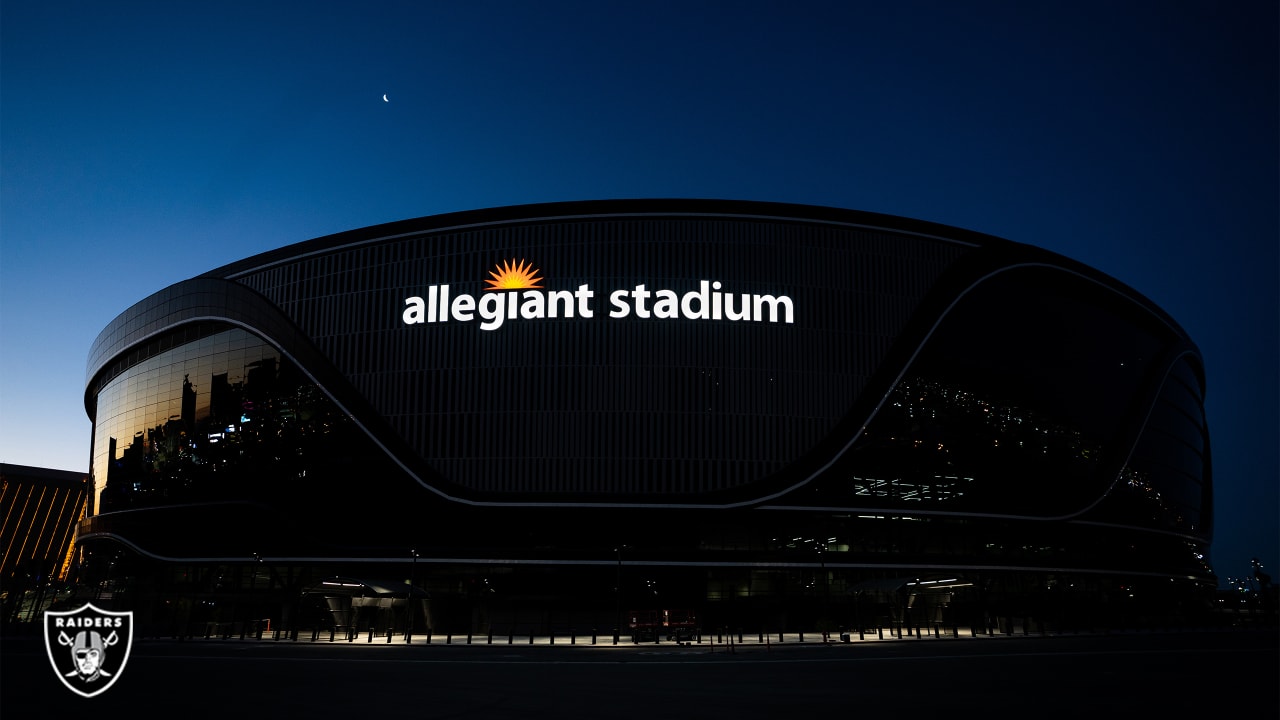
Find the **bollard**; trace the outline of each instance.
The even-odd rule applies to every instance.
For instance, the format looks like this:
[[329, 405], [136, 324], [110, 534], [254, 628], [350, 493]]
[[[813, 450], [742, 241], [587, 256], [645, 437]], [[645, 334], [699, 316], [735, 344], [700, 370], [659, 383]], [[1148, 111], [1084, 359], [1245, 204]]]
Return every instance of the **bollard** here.
[[576, 645], [576, 628], [571, 628], [570, 641], [570, 645]]
[[451, 642], [452, 634], [450, 630], [446, 635], [446, 644], [451, 646]]
[[492, 645], [492, 629], [490, 628], [487, 633], [487, 637], [486, 642], [487, 645]]
[[528, 640], [528, 644], [530, 645], [534, 644], [534, 634], [532, 630], [532, 628], [529, 633]]
[[860, 641], [865, 640], [864, 634], [864, 630], [863, 626], [859, 623], [858, 630], [860, 631], [858, 632]]
[[878, 638], [879, 640], [883, 640], [883, 627], [879, 625], [877, 625], [877, 632]]
[[759, 644], [764, 644], [765, 642], [765, 638], [764, 633], [762, 630], [759, 634], [758, 641]]
[[311, 641], [313, 643], [317, 641], [318, 639], [318, 627], [314, 628], [313, 629], [313, 633]]
[[514, 632], [513, 628], [509, 629], [508, 640], [508, 645], [512, 645], [513, 644]]
[[329, 642], [334, 642], [336, 634], [336, 626], [332, 626], [331, 628]]
[[804, 635], [803, 631], [800, 631], [798, 635], [798, 639], [799, 643], [804, 643]]
[[613, 633], [613, 645], [618, 645], [619, 641], [619, 635], [618, 630], [615, 626]]
[[368, 638], [367, 643], [372, 643], [373, 635], [375, 630], [371, 624], [368, 631]]
[[555, 637], [554, 632], [553, 630], [549, 630], [549, 644], [554, 646], [555, 642]]
[[778, 634], [778, 640], [779, 644], [785, 643], [784, 642], [784, 637], [783, 632], [780, 631]]
[[427, 633], [426, 640], [426, 644], [430, 645], [431, 644], [433, 632], [431, 628], [428, 628]]
[[405, 644], [411, 644], [411, 629], [406, 627], [405, 638]]
[[467, 646], [472, 644], [472, 631], [468, 630], [466, 642]]

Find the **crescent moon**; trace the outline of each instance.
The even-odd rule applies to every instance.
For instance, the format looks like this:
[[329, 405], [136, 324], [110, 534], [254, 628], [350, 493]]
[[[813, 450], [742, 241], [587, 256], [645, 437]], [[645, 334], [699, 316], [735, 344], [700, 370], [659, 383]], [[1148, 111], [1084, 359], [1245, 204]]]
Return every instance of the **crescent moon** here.
[[386, 94], [383, 94], [382, 98], [384, 102], [389, 102], [388, 98]]

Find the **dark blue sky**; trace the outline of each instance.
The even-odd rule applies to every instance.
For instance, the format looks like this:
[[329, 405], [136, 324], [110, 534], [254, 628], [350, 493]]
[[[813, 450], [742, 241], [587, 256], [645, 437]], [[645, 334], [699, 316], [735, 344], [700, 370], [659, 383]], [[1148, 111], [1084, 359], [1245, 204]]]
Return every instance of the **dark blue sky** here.
[[1245, 574], [1255, 554], [1275, 573], [1280, 556], [1280, 141], [1277, 7], [1275, 1], [1199, 2], [505, 2], [19, 2], [3, 0], [0, 17], [0, 461], [87, 471], [91, 428], [82, 405], [85, 357], [95, 335], [125, 307], [165, 286], [260, 251], [343, 230], [442, 212], [542, 201], [634, 197], [689, 197], [767, 200], [838, 206], [931, 220], [1047, 248], [1105, 271], [1163, 306], [1201, 346], [1206, 362], [1217, 504], [1214, 566], [1223, 578]]

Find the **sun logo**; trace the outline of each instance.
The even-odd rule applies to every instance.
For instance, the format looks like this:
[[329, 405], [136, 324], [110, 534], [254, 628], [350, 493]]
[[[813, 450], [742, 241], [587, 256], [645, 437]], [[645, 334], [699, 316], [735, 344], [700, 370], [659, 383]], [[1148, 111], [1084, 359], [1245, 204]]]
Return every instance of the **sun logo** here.
[[542, 278], [537, 276], [538, 271], [532, 268], [526, 261], [522, 260], [517, 264], [513, 259], [497, 265], [495, 271], [489, 271], [492, 278], [486, 281], [488, 291], [501, 290], [535, 289], [541, 287]]

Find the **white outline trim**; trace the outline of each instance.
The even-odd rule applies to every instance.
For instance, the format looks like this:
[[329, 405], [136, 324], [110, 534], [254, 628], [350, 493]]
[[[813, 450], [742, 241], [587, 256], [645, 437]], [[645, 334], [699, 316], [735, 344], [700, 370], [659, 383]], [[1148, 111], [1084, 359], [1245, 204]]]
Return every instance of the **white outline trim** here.
[[[113, 686], [123, 674], [131, 654], [133, 638], [135, 627], [133, 611], [109, 611], [94, 606], [90, 601], [77, 609], [68, 611], [54, 611], [48, 610], [43, 613], [43, 630], [46, 650], [52, 667], [62, 684], [73, 692], [83, 697], [92, 698], [105, 692]], [[128, 617], [129, 631], [123, 657], [113, 674], [109, 676], [104, 672], [102, 677], [107, 679], [106, 683], [92, 692], [87, 692], [76, 687], [68, 681], [63, 668], [59, 667], [53, 656], [54, 648], [49, 635], [49, 616], [69, 616], [88, 611], [106, 616]]]
[[[129, 343], [133, 347], [181, 325], [204, 320], [219, 321], [239, 327], [261, 338], [285, 355], [309, 378], [398, 466], [421, 486], [444, 499], [473, 507], [691, 509], [735, 509], [757, 506], [788, 494], [810, 483], [841, 459], [858, 440], [868, 424], [874, 419], [938, 328], [959, 302], [980, 285], [1000, 274], [1016, 269], [1041, 268], [1067, 273], [1133, 302], [1180, 336], [1177, 328], [1159, 314], [1151, 311], [1130, 295], [1075, 270], [1044, 262], [1027, 262], [1002, 266], [978, 278], [957, 294], [937, 318], [906, 361], [886, 391], [855, 433], [819, 467], [803, 479], [775, 492], [743, 501], [728, 503], [674, 503], [515, 501], [481, 501], [455, 496], [430, 484], [413, 471], [352, 413], [290, 353], [274, 337], [244, 321], [215, 316], [192, 316], [168, 325]], [[1103, 500], [1119, 479], [1118, 474], [1102, 495], [1087, 507], [1075, 513], [1052, 517], [1036, 516], [970, 514], [956, 513], [968, 517], [1004, 517], [1044, 521], [1071, 519], [1094, 507]], [[406, 233], [350, 244], [353, 246], [417, 234]], [[875, 512], [920, 514], [914, 509], [896, 509], [879, 508]], [[689, 213], [694, 216], [719, 217], [753, 217], [757, 216]], [[1125, 457], [1130, 458], [1142, 433], [1139, 432]], [[544, 219], [596, 217], [589, 215], [571, 215]], [[1173, 366], [1171, 362], [1161, 383], [1161, 389]], [[503, 224], [529, 222], [525, 219], [504, 221]], [[499, 223], [483, 223], [457, 227], [466, 228]], [[1194, 353], [1187, 349], [1173, 360]], [[790, 509], [785, 506], [764, 506], [768, 509]], [[634, 213], [635, 216], [647, 216], [655, 213]], [[599, 217], [620, 217], [629, 215], [602, 215]], [[1148, 407], [1148, 419], [1155, 406]], [[250, 270], [223, 279], [241, 276]], [[328, 252], [345, 246], [315, 252]], [[112, 355], [117, 358], [123, 350]], [[772, 216], [758, 216], [769, 220]], [[841, 512], [837, 507], [829, 511]]]
[[[979, 572], [1004, 571], [1141, 576], [1199, 581], [1204, 579], [1190, 575], [1136, 570], [1008, 565], [923, 563], [897, 564], [891, 563], [811, 561], [807, 562], [760, 561], [687, 561], [665, 560], [626, 560], [620, 564], [631, 567], [695, 567], [776, 569], [795, 568], [924, 570], [943, 572], [960, 571]], [[443, 565], [467, 564], [472, 565], [577, 566], [615, 567], [621, 563], [612, 558], [593, 560], [541, 558], [420, 557], [415, 562]], [[275, 563], [314, 565], [330, 563], [355, 564], [402, 564], [410, 561], [405, 557], [359, 557], [263, 556], [257, 561], [268, 564]], [[244, 563], [251, 559], [246, 557], [170, 557], [149, 552], [115, 533], [99, 532], [83, 536], [80, 540], [107, 538], [119, 542], [139, 554], [157, 560], [179, 563]]]
[[[267, 262], [221, 277], [230, 280], [296, 260], [381, 242], [406, 238], [472, 230], [479, 228], [518, 224], [623, 218], [648, 218], [657, 219], [679, 217], [758, 220], [798, 222], [889, 232], [969, 247], [981, 247], [980, 244], [926, 233], [870, 224], [811, 218], [798, 216], [738, 213], [682, 212], [664, 212], [655, 210], [648, 212], [641, 211], [608, 213], [568, 214], [537, 216], [469, 223], [400, 233], [344, 243]], [[330, 235], [297, 244], [319, 241]]]

